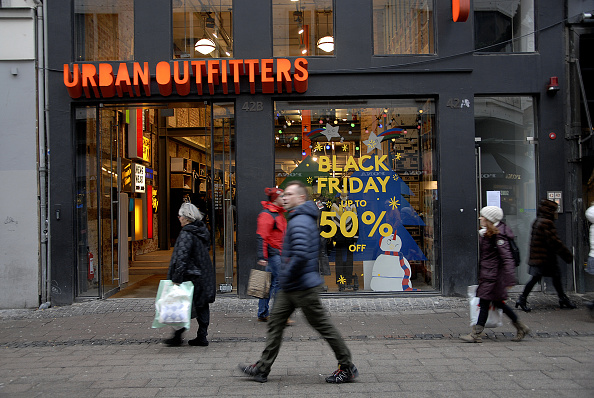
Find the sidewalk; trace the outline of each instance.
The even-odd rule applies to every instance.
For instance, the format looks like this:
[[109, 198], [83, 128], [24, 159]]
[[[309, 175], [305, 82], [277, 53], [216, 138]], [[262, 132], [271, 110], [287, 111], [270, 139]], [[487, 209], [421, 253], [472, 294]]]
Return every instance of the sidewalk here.
[[[575, 310], [558, 310], [556, 296], [535, 293], [529, 297], [534, 310], [530, 313], [517, 312], [534, 333], [520, 343], [510, 342], [515, 330], [505, 319], [503, 327], [487, 330], [488, 337], [483, 344], [464, 344], [457, 337], [469, 331], [467, 300], [460, 298], [431, 297], [395, 298], [324, 298], [324, 303], [332, 314], [332, 319], [347, 341], [361, 375], [357, 383], [337, 386], [325, 383], [324, 378], [336, 368], [335, 358], [328, 346], [307, 324], [301, 313], [297, 312], [295, 325], [286, 329], [284, 344], [266, 384], [259, 384], [242, 377], [236, 367], [239, 362], [255, 362], [264, 346], [267, 325], [256, 321], [257, 300], [220, 295], [211, 307], [210, 346], [169, 348], [161, 344], [161, 339], [170, 333], [169, 328], [151, 329], [154, 299], [112, 299], [78, 303], [71, 306], [44, 310], [0, 310], [0, 396], [110, 397], [123, 396], [160, 397], [187, 396], [343, 396], [367, 397], [376, 395], [433, 397], [470, 396], [509, 397], [524, 396], [593, 397], [594, 393], [594, 322], [582, 303], [590, 296], [571, 296], [580, 307]], [[185, 338], [194, 337], [195, 324]]]

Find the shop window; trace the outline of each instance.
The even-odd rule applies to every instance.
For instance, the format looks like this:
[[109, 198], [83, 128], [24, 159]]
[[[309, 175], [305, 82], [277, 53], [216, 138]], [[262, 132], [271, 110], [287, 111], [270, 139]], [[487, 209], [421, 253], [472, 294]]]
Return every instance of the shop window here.
[[75, 48], [75, 60], [80, 61], [99, 61], [122, 60], [132, 60], [134, 56], [134, 0], [74, 0]]
[[493, 205], [501, 207], [505, 216], [504, 222], [513, 230], [522, 256], [523, 263], [517, 268], [519, 283], [527, 283], [530, 277], [526, 263], [532, 223], [536, 216], [536, 174], [535, 121], [534, 101], [531, 97], [516, 96], [512, 97], [475, 97], [475, 131], [476, 135], [479, 200], [478, 207]]
[[438, 279], [436, 230], [438, 189], [435, 155], [435, 102], [431, 99], [404, 99], [400, 100], [361, 100], [355, 105], [338, 102], [308, 102], [298, 105], [293, 102], [275, 102], [275, 167], [276, 185], [282, 189], [289, 181], [300, 180], [307, 185], [312, 198], [320, 209], [320, 271], [328, 292], [343, 291], [347, 292], [424, 291], [439, 289]]
[[475, 0], [473, 4], [474, 12], [475, 50], [483, 52], [535, 52], [534, 24], [534, 0]]
[[233, 56], [233, 13], [232, 0], [176, 0], [172, 2], [173, 58], [227, 58]]
[[277, 57], [298, 56], [333, 56], [335, 37], [334, 38], [333, 5], [332, 0], [301, 0], [297, 1], [273, 0], [273, 56]]
[[374, 55], [419, 54], [434, 54], [435, 50], [434, 39], [433, 0], [373, 0], [373, 25]]

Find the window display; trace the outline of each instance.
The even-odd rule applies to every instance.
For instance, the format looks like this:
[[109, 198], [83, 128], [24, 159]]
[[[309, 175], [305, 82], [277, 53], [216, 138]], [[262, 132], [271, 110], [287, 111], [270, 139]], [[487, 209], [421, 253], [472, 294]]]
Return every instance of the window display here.
[[430, 99], [416, 100], [381, 100], [355, 101], [360, 106], [354, 107], [348, 103], [308, 102], [295, 107], [295, 103], [275, 102], [275, 144], [276, 184], [281, 188], [291, 180], [300, 180], [309, 186], [312, 197], [320, 209], [320, 273], [324, 276], [328, 291], [413, 291], [438, 289], [434, 248], [434, 217], [437, 201], [437, 182], [434, 154], [434, 102]]

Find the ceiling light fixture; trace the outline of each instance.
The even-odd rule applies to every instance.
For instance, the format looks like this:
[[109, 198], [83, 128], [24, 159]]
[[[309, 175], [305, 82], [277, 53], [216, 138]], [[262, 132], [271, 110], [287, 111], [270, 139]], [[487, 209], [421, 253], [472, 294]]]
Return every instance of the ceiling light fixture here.
[[332, 35], [330, 35], [329, 31], [328, 14], [332, 13], [330, 11], [323, 11], [326, 16], [326, 25], [327, 31], [325, 36], [319, 39], [317, 43], [318, 48], [325, 52], [332, 52], [334, 49], [334, 39]]

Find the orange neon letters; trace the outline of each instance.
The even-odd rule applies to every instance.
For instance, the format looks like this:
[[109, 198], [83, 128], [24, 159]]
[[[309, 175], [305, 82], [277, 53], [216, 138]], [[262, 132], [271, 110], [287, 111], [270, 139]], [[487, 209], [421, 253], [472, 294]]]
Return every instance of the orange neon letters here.
[[64, 64], [63, 81], [71, 98], [99, 98], [151, 96], [151, 83], [156, 83], [159, 95], [168, 96], [175, 94], [182, 96], [191, 95], [193, 81], [196, 85], [195, 92], [199, 95], [204, 95], [206, 85], [208, 89], [208, 94], [213, 95], [219, 90], [225, 94], [229, 94], [229, 85], [233, 84], [234, 94], [241, 94], [241, 78], [246, 75], [250, 93], [256, 94], [257, 83], [261, 83], [261, 89], [263, 94], [273, 94], [275, 90], [279, 93], [306, 92], [308, 85], [308, 61], [304, 58], [297, 58], [293, 63], [290, 59], [281, 58], [277, 59], [216, 60], [166, 61], [158, 62], [152, 76], [148, 62], [132, 64], [132, 76], [127, 63], [112, 64], [108, 63], [92, 64]]
[[470, 9], [470, 0], [452, 0], [452, 17], [454, 22], [466, 22], [468, 18]]

